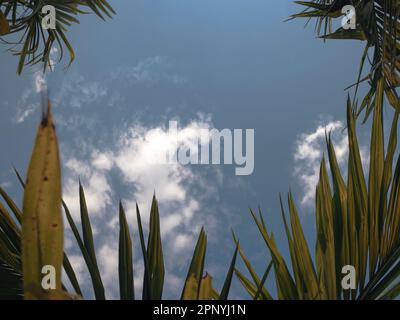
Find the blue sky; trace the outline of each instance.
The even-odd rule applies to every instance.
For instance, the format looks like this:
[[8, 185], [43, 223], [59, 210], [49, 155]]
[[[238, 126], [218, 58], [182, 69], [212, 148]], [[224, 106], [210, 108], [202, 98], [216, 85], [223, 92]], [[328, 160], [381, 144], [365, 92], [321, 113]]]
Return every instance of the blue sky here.
[[[134, 203], [138, 202], [146, 222], [152, 193], [159, 197], [167, 274], [165, 289], [165, 297], [178, 298], [183, 284], [183, 280], [200, 227], [204, 225], [209, 241], [206, 268], [215, 279], [216, 287], [220, 287], [234, 248], [230, 229], [235, 230], [248, 256], [261, 276], [268, 262], [267, 252], [248, 213], [248, 208], [260, 206], [267, 215], [267, 221], [281, 247], [285, 247], [280, 217], [278, 195], [292, 189], [300, 208], [302, 221], [309, 239], [313, 239], [314, 216], [312, 202], [316, 168], [323, 151], [323, 134], [326, 126], [333, 129], [342, 161], [346, 155], [346, 145], [342, 131], [345, 112], [346, 87], [355, 81], [362, 48], [360, 42], [326, 42], [316, 39], [312, 23], [306, 29], [304, 20], [284, 22], [287, 17], [301, 9], [290, 1], [230, 0], [183, 0], [155, 1], [142, 0], [138, 1], [110, 1], [118, 15], [105, 23], [91, 15], [81, 17], [81, 24], [70, 29], [69, 36], [76, 52], [76, 61], [66, 70], [64, 61], [44, 76], [36, 69], [26, 68], [22, 76], [15, 75], [17, 59], [3, 48], [0, 59], [2, 92], [0, 127], [2, 155], [0, 159], [0, 183], [20, 201], [21, 191], [11, 170], [13, 164], [25, 173], [40, 112], [40, 91], [46, 84], [53, 100], [64, 168], [63, 177], [64, 196], [75, 217], [79, 216], [77, 200], [79, 177], [86, 189], [95, 233], [95, 240], [108, 297], [118, 297], [117, 261], [116, 256], [118, 229], [116, 222], [118, 202], [121, 198], [127, 210], [135, 240], [135, 279], [139, 291], [142, 266], [134, 217]], [[255, 169], [252, 175], [243, 177], [235, 176], [233, 166], [155, 166], [148, 163], [144, 154], [164, 136], [169, 120], [177, 120], [181, 128], [191, 131], [201, 125], [218, 128], [255, 129]], [[71, 236], [67, 235], [66, 247], [84, 285], [87, 298], [92, 295], [87, 274]], [[236, 280], [231, 297], [247, 297]]]

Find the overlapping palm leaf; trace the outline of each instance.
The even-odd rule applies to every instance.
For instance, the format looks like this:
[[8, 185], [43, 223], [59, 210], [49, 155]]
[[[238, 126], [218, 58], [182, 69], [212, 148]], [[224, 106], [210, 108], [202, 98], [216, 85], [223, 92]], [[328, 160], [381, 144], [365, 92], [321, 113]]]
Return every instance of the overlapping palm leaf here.
[[[83, 298], [83, 291], [68, 257], [63, 251], [63, 227], [59, 220], [62, 206], [71, 231], [77, 242], [91, 279], [94, 298], [102, 300], [107, 298], [96, 254], [95, 243], [83, 186], [79, 182], [79, 194], [81, 225], [81, 233], [78, 229], [66, 204], [61, 198], [61, 192], [50, 192], [48, 188], [54, 191], [61, 182], [58, 154], [57, 140], [49, 106], [48, 110], [40, 124], [28, 172], [28, 183], [27, 185], [16, 170], [17, 176], [24, 190], [24, 208], [22, 212], [9, 195], [0, 186], [0, 194], [4, 201], [0, 203], [0, 294], [0, 298], [61, 299]], [[162, 299], [165, 273], [160, 226], [160, 219], [156, 197], [154, 195], [151, 206], [149, 234], [146, 247], [139, 209], [136, 205], [139, 236], [144, 266], [143, 288], [142, 299]], [[203, 274], [204, 270], [206, 243], [206, 235], [202, 228], [192, 259], [182, 294], [182, 299], [228, 299], [236, 258], [236, 251], [227, 272], [227, 276], [220, 294], [213, 288], [211, 275]], [[119, 227], [118, 274], [121, 299], [134, 299], [134, 289], [133, 240], [123, 205], [119, 205]], [[44, 291], [41, 287], [40, 270], [44, 264], [54, 265], [57, 273], [57, 290]], [[67, 287], [61, 281], [62, 267], [74, 292], [68, 292]], [[30, 246], [24, 250], [21, 250], [23, 246]], [[22, 256], [22, 252], [28, 253]]]
[[[395, 112], [385, 152], [382, 105], [375, 105], [372, 126], [368, 175], [365, 175], [356, 132], [356, 111], [349, 99], [347, 107], [347, 121], [349, 152], [347, 174], [347, 181], [342, 173], [337, 160], [334, 145], [329, 133], [327, 133], [327, 152], [331, 178], [329, 178], [325, 157], [321, 162], [319, 180], [316, 190], [315, 210], [317, 238], [313, 255], [305, 238], [293, 197], [290, 192], [287, 201], [290, 219], [288, 225], [284, 207], [281, 200], [282, 215], [290, 254], [290, 261], [284, 259], [266, 225], [261, 212], [257, 215], [251, 211], [252, 216], [271, 255], [276, 283], [278, 299], [392, 299], [400, 294], [400, 155], [395, 162], [398, 132], [397, 127], [399, 114]], [[254, 299], [271, 299], [272, 297], [264, 286], [265, 278], [262, 282], [255, 273], [248, 259], [241, 253], [243, 259], [253, 280], [247, 278], [237, 269], [239, 279]], [[353, 290], [342, 289], [342, 267], [347, 265], [355, 266], [357, 288]]]
[[[44, 69], [52, 66], [52, 62], [50, 54], [52, 48], [56, 47], [60, 50], [58, 59], [61, 60], [65, 50], [68, 52], [70, 63], [73, 61], [75, 56], [73, 48], [67, 37], [66, 33], [69, 27], [73, 24], [79, 23], [78, 16], [87, 13], [92, 12], [102, 19], [106, 17], [111, 17], [115, 12], [106, 0], [4, 0], [0, 2], [0, 36], [2, 41], [10, 45], [10, 50], [19, 57], [17, 73], [21, 73], [25, 65], [33, 65], [42, 62]], [[46, 14], [43, 14], [41, 10], [44, 5], [53, 5], [56, 11], [56, 29], [44, 29], [42, 26], [42, 20]]]
[[[383, 81], [382, 88], [386, 95], [390, 103], [396, 110], [400, 111], [400, 107], [397, 92], [400, 82], [400, 0], [314, 0], [310, 1], [296, 1], [294, 2], [305, 7], [305, 10], [297, 14], [292, 15], [289, 19], [298, 18], [317, 18], [316, 27], [317, 33], [324, 39], [348, 39], [366, 41], [365, 49], [361, 59], [360, 70], [355, 86], [355, 97], [357, 93], [358, 86], [361, 82], [368, 81], [370, 88], [368, 92], [363, 99], [357, 111], [358, 114], [365, 110], [366, 118], [370, 115], [375, 105], [375, 100], [382, 100], [382, 98], [378, 93], [381, 79]], [[348, 5], [354, 6], [356, 18], [356, 29], [344, 29], [341, 25], [337, 30], [333, 30], [333, 21], [344, 19], [342, 9]], [[364, 66], [366, 61], [370, 62], [370, 67], [365, 74], [363, 74]]]

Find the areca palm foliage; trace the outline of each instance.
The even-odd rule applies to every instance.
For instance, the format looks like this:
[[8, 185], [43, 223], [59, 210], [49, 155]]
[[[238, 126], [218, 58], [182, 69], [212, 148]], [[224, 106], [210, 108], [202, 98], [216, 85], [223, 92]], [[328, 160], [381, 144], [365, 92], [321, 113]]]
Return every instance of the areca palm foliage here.
[[[51, 66], [50, 52], [53, 47], [57, 47], [60, 51], [59, 60], [61, 60], [65, 50], [68, 52], [70, 63], [73, 61], [75, 56], [73, 48], [67, 37], [66, 33], [71, 24], [80, 23], [76, 16], [91, 12], [104, 20], [106, 16], [111, 17], [114, 11], [106, 0], [4, 0], [0, 0], [0, 40], [5, 43], [11, 46], [10, 50], [19, 57], [17, 73], [21, 73], [25, 65], [31, 65], [43, 63], [44, 69]], [[46, 5], [53, 5], [56, 11], [56, 29], [44, 29], [42, 26], [42, 20], [47, 13], [43, 14], [41, 9]]]
[[[396, 154], [398, 113], [394, 116], [387, 146], [384, 153], [384, 133], [382, 117], [382, 108], [381, 104], [375, 104], [370, 146], [370, 159], [368, 175], [364, 174], [362, 159], [356, 133], [356, 111], [349, 99], [347, 109], [347, 123], [349, 152], [346, 182], [337, 161], [334, 145], [329, 133], [327, 133], [327, 155], [331, 176], [329, 180], [326, 160], [322, 159], [320, 169], [319, 180], [316, 190], [315, 210], [316, 224], [316, 242], [312, 252], [307, 243], [292, 194], [288, 195], [288, 209], [291, 223], [287, 222], [284, 205], [281, 199], [281, 211], [290, 254], [290, 260], [284, 258], [276, 245], [273, 234], [269, 232], [261, 211], [257, 214], [251, 211], [252, 216], [270, 253], [272, 260], [262, 278], [259, 278], [240, 247], [239, 251], [253, 280], [246, 278], [238, 269], [236, 273], [251, 296], [256, 299], [272, 299], [273, 296], [264, 285], [273, 265], [278, 299], [391, 299], [400, 295], [400, 155], [393, 171], [393, 166]], [[341, 282], [343, 277], [342, 268], [348, 265], [353, 266], [356, 272], [356, 289], [343, 289]]]
[[[291, 19], [296, 18], [316, 19], [316, 31], [324, 39], [348, 39], [365, 41], [365, 49], [361, 59], [360, 70], [355, 86], [355, 97], [357, 93], [358, 86], [361, 82], [368, 81], [370, 88], [359, 107], [357, 111], [358, 114], [365, 110], [365, 116], [369, 116], [375, 104], [375, 100], [383, 100], [382, 94], [385, 93], [390, 103], [396, 110], [400, 112], [400, 107], [397, 90], [400, 84], [399, 72], [400, 68], [400, 0], [314, 0], [312, 1], [294, 1], [300, 5], [304, 6], [305, 10], [290, 17]], [[343, 20], [342, 8], [349, 4], [355, 8], [356, 24], [356, 29], [345, 29], [341, 26], [333, 31], [334, 20]], [[363, 74], [364, 66], [367, 59], [371, 67]], [[380, 86], [383, 91], [379, 92]]]
[[[96, 254], [94, 239], [83, 187], [79, 183], [80, 216], [82, 229], [79, 231], [66, 204], [61, 199], [61, 178], [57, 139], [49, 108], [39, 127], [25, 183], [17, 171], [17, 176], [25, 192], [22, 211], [7, 193], [0, 187], [0, 194], [4, 201], [0, 203], [0, 298], [51, 299], [83, 299], [83, 292], [67, 255], [63, 249], [64, 230], [63, 225], [62, 208], [87, 267], [92, 283], [93, 292], [96, 299], [105, 299], [106, 295]], [[160, 220], [157, 201], [155, 195], [152, 201], [149, 224], [148, 240], [146, 244], [138, 205], [136, 207], [139, 238], [144, 267], [142, 299], [162, 299], [165, 273], [160, 228]], [[223, 287], [219, 293], [213, 288], [211, 276], [204, 273], [207, 239], [205, 232], [202, 228], [197, 242], [181, 295], [181, 299], [227, 299], [234, 271], [236, 251], [229, 267]], [[132, 252], [133, 242], [124, 208], [121, 202], [119, 208], [119, 263], [118, 267], [120, 299], [134, 299], [134, 269]], [[54, 266], [56, 273], [56, 288], [52, 290], [42, 290], [42, 267], [46, 265]], [[64, 270], [73, 290], [69, 292], [62, 282], [62, 269]]]

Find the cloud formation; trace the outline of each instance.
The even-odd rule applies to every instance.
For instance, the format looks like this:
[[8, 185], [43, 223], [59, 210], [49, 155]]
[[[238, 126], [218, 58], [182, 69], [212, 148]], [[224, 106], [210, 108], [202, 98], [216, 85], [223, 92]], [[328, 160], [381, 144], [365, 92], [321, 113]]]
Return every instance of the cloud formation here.
[[[316, 184], [318, 184], [320, 163], [323, 155], [326, 151], [326, 134], [331, 133], [332, 140], [334, 145], [338, 163], [344, 176], [347, 176], [348, 141], [347, 132], [343, 121], [335, 120], [337, 121], [325, 121], [325, 123], [320, 124], [311, 132], [299, 134], [295, 144], [294, 159], [294, 174], [303, 193], [301, 200], [301, 204], [306, 207], [311, 207], [314, 205]], [[361, 144], [360, 149], [362, 161], [365, 169], [369, 161], [366, 147]], [[327, 162], [328, 170], [330, 165]]]
[[[200, 228], [205, 225], [209, 234], [215, 230], [217, 219], [212, 213], [214, 198], [218, 197], [217, 189], [223, 178], [221, 169], [217, 166], [202, 166], [201, 169], [179, 164], [161, 164], [155, 160], [162, 153], [174, 147], [167, 125], [169, 120], [177, 120], [180, 126], [179, 145], [190, 146], [198, 137], [200, 128], [213, 128], [211, 118], [197, 113], [184, 121], [169, 114], [171, 106], [178, 100], [172, 99], [167, 109], [165, 99], [153, 100], [154, 93], [175, 90], [178, 94], [188, 80], [174, 69], [174, 65], [168, 58], [155, 56], [139, 61], [136, 65], [117, 68], [109, 75], [102, 78], [90, 79], [77, 73], [70, 74], [62, 80], [60, 87], [53, 91], [53, 103], [61, 145], [63, 169], [63, 196], [79, 228], [80, 215], [78, 185], [78, 178], [82, 182], [92, 225], [99, 267], [102, 274], [107, 296], [111, 298], [118, 298], [118, 201], [122, 200], [134, 240], [138, 237], [135, 207], [137, 201], [141, 212], [143, 225], [147, 231], [152, 195], [156, 192], [161, 216], [161, 229], [166, 269], [165, 296], [177, 298], [182, 287], [183, 281]], [[77, 271], [78, 280], [82, 281], [86, 297], [92, 297], [90, 278], [73, 236], [67, 226], [65, 244], [73, 266]], [[134, 245], [134, 269], [135, 285], [138, 296], [142, 285], [143, 263], [137, 241], [133, 241]], [[23, 106], [46, 87], [46, 79], [37, 74]], [[137, 109], [146, 110], [141, 101], [151, 101], [151, 108], [166, 109], [158, 118], [138, 116]], [[20, 123], [26, 121], [39, 105], [34, 108], [21, 108]]]
[[[47, 82], [46, 75], [44, 74], [42, 69], [39, 69], [34, 72], [33, 76], [33, 80], [34, 88], [29, 87], [24, 90], [20, 98], [17, 103], [17, 112], [14, 118], [15, 123], [20, 124], [24, 122], [28, 118], [39, 108], [40, 104], [36, 102], [36, 103], [28, 102], [33, 100], [34, 97], [40, 95], [42, 93], [47, 91]], [[55, 58], [58, 53], [58, 49], [55, 47], [53, 47], [50, 52], [50, 69], [53, 70], [55, 63]]]
[[[202, 213], [199, 200], [194, 197], [192, 190], [200, 188], [204, 198], [213, 190], [206, 187], [202, 175], [193, 171], [190, 167], [179, 164], [156, 164], [154, 160], [158, 153], [160, 148], [173, 148], [173, 136], [170, 136], [167, 128], [163, 126], [147, 127], [143, 125], [135, 125], [120, 135], [114, 144], [115, 147], [91, 148], [85, 147], [82, 151], [77, 153], [75, 148], [71, 154], [64, 154], [65, 172], [63, 197], [75, 219], [79, 222], [79, 198], [77, 185], [78, 177], [83, 182], [87, 204], [92, 220], [93, 225], [102, 238], [98, 247], [100, 264], [105, 276], [103, 280], [110, 292], [117, 292], [115, 278], [117, 271], [118, 252], [116, 235], [118, 234], [118, 216], [116, 212], [117, 193], [113, 188], [112, 180], [116, 174], [121, 177], [123, 189], [131, 191], [125, 193], [122, 200], [126, 210], [128, 221], [132, 222], [136, 220], [135, 204], [138, 203], [142, 216], [142, 222], [147, 227], [152, 196], [155, 191], [159, 203], [161, 219], [161, 231], [165, 246], [166, 266], [167, 270], [166, 281], [177, 282], [177, 278], [183, 276], [178, 272], [173, 272], [184, 266], [194, 243], [201, 226], [207, 223], [209, 228], [213, 227], [207, 217]], [[199, 119], [190, 122], [182, 128], [183, 132], [181, 144], [190, 144], [195, 137], [199, 128], [211, 127], [209, 120]], [[137, 265], [142, 263], [138, 256], [136, 260]], [[137, 234], [136, 224], [133, 232]], [[140, 275], [136, 274], [136, 278], [140, 279]]]

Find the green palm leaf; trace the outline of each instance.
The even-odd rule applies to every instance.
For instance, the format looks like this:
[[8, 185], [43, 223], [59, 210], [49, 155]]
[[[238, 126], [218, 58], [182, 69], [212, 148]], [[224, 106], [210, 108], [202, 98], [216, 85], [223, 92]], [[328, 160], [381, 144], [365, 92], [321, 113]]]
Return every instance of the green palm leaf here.
[[119, 273], [120, 295], [121, 300], [134, 300], [134, 289], [133, 268], [132, 247], [132, 243], [124, 209], [121, 202], [119, 208], [120, 235], [119, 233]]

